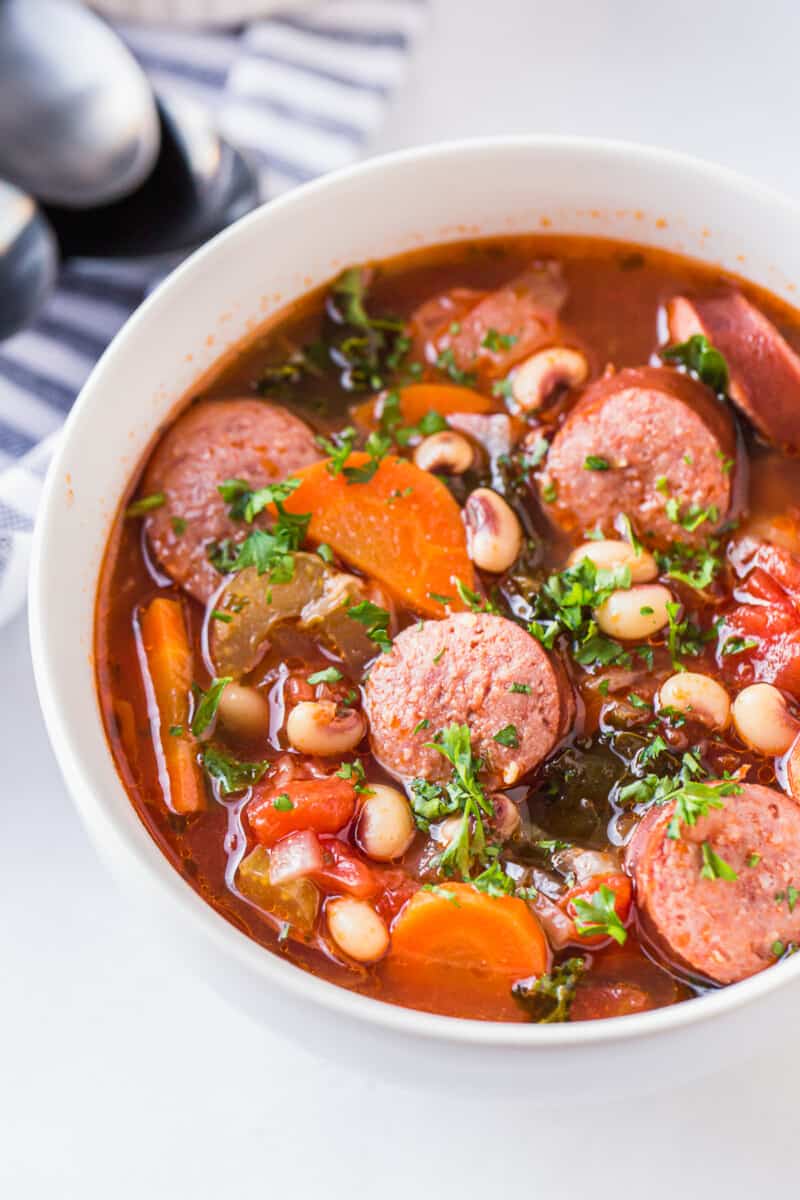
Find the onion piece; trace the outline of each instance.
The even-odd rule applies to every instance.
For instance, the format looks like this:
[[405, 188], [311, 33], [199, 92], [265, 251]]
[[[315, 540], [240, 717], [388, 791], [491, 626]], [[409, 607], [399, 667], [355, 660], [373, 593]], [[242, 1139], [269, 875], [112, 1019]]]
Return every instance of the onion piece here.
[[288, 834], [271, 849], [269, 870], [270, 882], [275, 886], [299, 878], [308, 876], [322, 871], [324, 867], [323, 848], [316, 834], [310, 830], [302, 830]]

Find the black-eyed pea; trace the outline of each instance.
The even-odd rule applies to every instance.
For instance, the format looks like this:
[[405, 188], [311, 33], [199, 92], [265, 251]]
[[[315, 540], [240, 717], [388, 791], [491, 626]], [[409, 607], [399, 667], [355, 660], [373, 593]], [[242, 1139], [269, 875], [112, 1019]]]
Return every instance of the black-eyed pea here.
[[704, 674], [686, 671], [676, 673], [663, 682], [659, 690], [657, 703], [660, 710], [665, 708], [676, 711], [713, 729], [724, 730], [730, 721], [731, 707], [730, 698], [726, 689], [714, 679]]

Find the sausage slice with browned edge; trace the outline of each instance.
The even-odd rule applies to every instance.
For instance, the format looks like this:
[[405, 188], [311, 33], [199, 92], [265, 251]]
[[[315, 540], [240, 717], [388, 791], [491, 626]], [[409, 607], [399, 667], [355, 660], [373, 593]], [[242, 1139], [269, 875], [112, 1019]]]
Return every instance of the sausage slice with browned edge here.
[[459, 288], [427, 301], [411, 317], [411, 329], [416, 355], [451, 371], [473, 373], [492, 379], [504, 374], [516, 363], [536, 349], [553, 341], [558, 327], [558, 315], [567, 298], [567, 286], [560, 263], [549, 260], [532, 263], [510, 281], [491, 292], [481, 293]]
[[780, 446], [800, 449], [800, 358], [770, 321], [739, 292], [731, 291], [721, 294], [697, 298], [679, 296], [672, 299], [666, 307], [670, 337], [673, 342], [683, 342], [700, 333], [725, 357], [730, 373], [729, 393], [732, 400], [764, 437]]
[[243, 480], [255, 490], [282, 479], [294, 471], [321, 458], [310, 429], [302, 421], [286, 411], [250, 397], [233, 399], [203, 401], [192, 406], [172, 425], [157, 446], [149, 462], [141, 486], [145, 494], [163, 492], [167, 502], [149, 515], [146, 526], [148, 541], [156, 561], [172, 579], [198, 600], [205, 603], [221, 580], [208, 558], [208, 543], [242, 535], [242, 524], [231, 521], [217, 486], [231, 477]]
[[439, 621], [429, 621], [407, 628], [395, 638], [391, 651], [377, 659], [370, 672], [365, 691], [373, 753], [385, 768], [399, 777], [443, 780], [449, 777], [452, 767], [437, 750], [426, 747], [440, 730], [455, 723], [469, 726], [473, 751], [484, 761], [486, 782], [493, 786], [511, 786], [551, 754], [572, 723], [576, 706], [561, 663], [518, 625], [504, 617], [488, 614], [459, 613]]
[[543, 507], [553, 521], [580, 541], [589, 530], [600, 530], [612, 537], [615, 518], [624, 512], [634, 521], [640, 534], [661, 545], [675, 540], [702, 542], [725, 521], [731, 504], [735, 441], [732, 419], [722, 403], [703, 385], [671, 368], [645, 367], [619, 371], [590, 385], [555, 437], [538, 481]]
[[[652, 809], [640, 823], [628, 847], [627, 862], [634, 879], [637, 908], [643, 931], [658, 951], [677, 968], [723, 985], [749, 977], [773, 963], [786, 946], [800, 943], [800, 903], [795, 904], [800, 873], [800, 804], [783, 793], [760, 785], [745, 784], [739, 794], [724, 796], [724, 806], [699, 819], [694, 827], [682, 824], [677, 840], [666, 835], [675, 810], [674, 802]], [[735, 878], [703, 876], [704, 844], [737, 874]]]

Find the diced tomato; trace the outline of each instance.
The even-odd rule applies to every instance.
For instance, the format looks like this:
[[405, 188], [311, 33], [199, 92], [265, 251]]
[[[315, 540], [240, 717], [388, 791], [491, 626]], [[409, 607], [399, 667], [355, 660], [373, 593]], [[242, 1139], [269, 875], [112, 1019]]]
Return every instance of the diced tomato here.
[[[751, 569], [739, 588], [741, 600], [724, 615], [718, 638], [718, 663], [725, 675], [742, 685], [758, 681], [774, 684], [800, 698], [800, 560], [782, 548], [762, 543], [747, 564]], [[722, 653], [732, 643], [731, 639], [756, 643], [734, 653]]]
[[573, 921], [574, 941], [584, 946], [596, 946], [608, 943], [611, 939], [601, 934], [581, 936], [574, 924], [577, 913], [574, 902], [579, 899], [589, 903], [603, 885], [614, 893], [614, 910], [624, 926], [630, 915], [632, 896], [631, 881], [627, 875], [620, 873], [605, 873], [594, 876], [585, 883], [573, 887], [559, 902], [559, 906]]
[[372, 897], [380, 890], [379, 876], [358, 856], [357, 852], [340, 839], [332, 837], [324, 837], [320, 839], [323, 850], [323, 867], [313, 873], [313, 879], [324, 889], [337, 893], [344, 892], [361, 899]]
[[388, 924], [393, 920], [411, 897], [420, 887], [420, 883], [402, 869], [390, 868], [380, 872], [380, 885], [382, 890], [375, 904], [376, 909]]
[[280, 785], [271, 780], [256, 786], [252, 800], [247, 804], [247, 816], [250, 827], [257, 841], [268, 847], [295, 830], [312, 830], [319, 834], [337, 833], [350, 821], [355, 811], [356, 793], [350, 781], [333, 777], [304, 780], [292, 780]]
[[574, 997], [570, 1011], [570, 1020], [575, 1021], [582, 1021], [620, 1016], [650, 1010], [656, 1006], [652, 997], [642, 988], [632, 983], [618, 982], [592, 982], [590, 977], [588, 982], [579, 986]]

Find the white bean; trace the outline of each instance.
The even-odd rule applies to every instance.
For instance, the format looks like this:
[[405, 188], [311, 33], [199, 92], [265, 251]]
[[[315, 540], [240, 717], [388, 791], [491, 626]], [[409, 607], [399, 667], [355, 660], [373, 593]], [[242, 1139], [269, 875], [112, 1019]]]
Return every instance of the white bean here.
[[586, 542], [576, 548], [569, 556], [568, 565], [572, 567], [587, 557], [599, 569], [612, 570], [619, 567], [629, 567], [632, 583], [643, 583], [651, 581], [658, 576], [658, 567], [652, 555], [644, 549], [637, 550], [629, 543], [622, 540], [607, 539]]
[[377, 961], [385, 954], [389, 944], [389, 934], [385, 923], [375, 910], [365, 901], [349, 897], [339, 897], [328, 902], [325, 910], [328, 928], [333, 941], [344, 954], [357, 961], [365, 963]]
[[449, 845], [459, 833], [462, 827], [463, 816], [452, 816], [447, 818], [439, 824], [435, 831], [436, 842], [443, 846]]
[[356, 709], [348, 708], [337, 716], [337, 706], [331, 701], [300, 701], [290, 712], [286, 722], [286, 735], [292, 747], [302, 753], [327, 757], [335, 757], [352, 751], [362, 739], [366, 728], [363, 716]]
[[584, 354], [568, 347], [556, 346], [535, 353], [514, 369], [511, 378], [511, 390], [513, 399], [523, 412], [537, 411], [558, 385], [576, 387], [583, 383], [588, 376], [588, 364]]
[[241, 685], [231, 682], [224, 687], [218, 704], [217, 715], [218, 719], [228, 733], [237, 738], [252, 740], [267, 734], [269, 729], [270, 713], [268, 701], [262, 693], [255, 688]]
[[395, 788], [380, 784], [370, 784], [372, 794], [365, 798], [356, 826], [356, 840], [363, 851], [375, 861], [387, 862], [402, 856], [412, 842], [415, 832], [415, 825], [409, 804], [405, 796]]
[[733, 724], [740, 738], [754, 751], [768, 757], [778, 756], [787, 752], [800, 731], [800, 722], [789, 711], [787, 703], [781, 692], [775, 686], [765, 683], [759, 683], [744, 688], [735, 698], [732, 708]]
[[498, 574], [508, 569], [519, 555], [523, 538], [522, 528], [516, 515], [508, 504], [499, 494], [488, 488], [478, 488], [469, 495], [463, 511], [463, 518], [466, 525], [468, 554], [477, 567], [488, 572]]
[[473, 447], [465, 436], [453, 430], [442, 430], [425, 438], [414, 451], [414, 462], [420, 469], [430, 472], [440, 472], [452, 475], [460, 475], [467, 471], [473, 463], [474, 457]]
[[628, 589], [616, 590], [595, 612], [595, 618], [600, 629], [607, 635], [625, 640], [636, 640], [650, 637], [669, 623], [667, 606], [673, 599], [669, 589], [659, 584], [641, 584]]
[[658, 693], [658, 707], [672, 709], [715, 729], [725, 729], [730, 721], [731, 704], [728, 693], [722, 685], [707, 675], [687, 671], [674, 674], [664, 681]]

